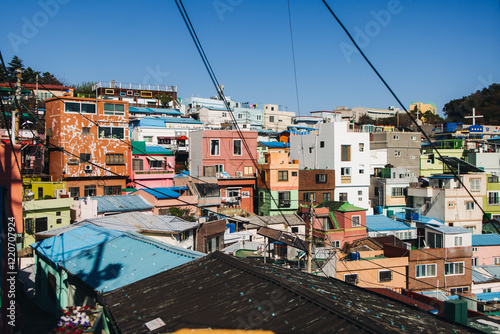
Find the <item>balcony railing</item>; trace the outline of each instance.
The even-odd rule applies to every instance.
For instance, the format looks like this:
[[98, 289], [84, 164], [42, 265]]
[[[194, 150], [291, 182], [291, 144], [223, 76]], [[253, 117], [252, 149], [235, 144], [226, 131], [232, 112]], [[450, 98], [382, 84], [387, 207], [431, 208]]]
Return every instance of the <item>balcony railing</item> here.
[[116, 88], [120, 89], [147, 90], [159, 91], [172, 92], [177, 92], [177, 86], [158, 85], [146, 84], [125, 83], [117, 82], [105, 82], [101, 81], [92, 86], [92, 90], [94, 91], [99, 88], [109, 88], [111, 89]]
[[135, 171], [136, 176], [137, 175], [141, 174], [145, 175], [150, 174], [170, 174], [175, 172], [173, 171], [169, 171], [161, 170], [159, 171]]

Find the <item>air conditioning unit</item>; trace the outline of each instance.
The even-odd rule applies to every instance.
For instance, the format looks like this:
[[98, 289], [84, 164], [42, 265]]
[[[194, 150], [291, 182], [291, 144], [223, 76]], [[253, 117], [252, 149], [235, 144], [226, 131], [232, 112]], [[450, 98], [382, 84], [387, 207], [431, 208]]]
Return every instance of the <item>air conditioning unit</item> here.
[[67, 163], [69, 164], [67, 165], [77, 165], [79, 164], [78, 159], [74, 159], [74, 158], [72, 159], [68, 159]]
[[243, 172], [239, 171], [236, 171], [235, 175], [237, 176], [235, 177], [242, 177], [243, 176]]
[[85, 164], [84, 169], [86, 172], [91, 172], [93, 170], [93, 166], [91, 165], [86, 165]]

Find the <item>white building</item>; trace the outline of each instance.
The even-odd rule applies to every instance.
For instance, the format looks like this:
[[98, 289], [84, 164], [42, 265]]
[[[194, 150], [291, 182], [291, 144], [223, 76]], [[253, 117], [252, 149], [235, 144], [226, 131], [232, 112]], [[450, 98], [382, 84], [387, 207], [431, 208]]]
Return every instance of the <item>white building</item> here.
[[318, 133], [290, 136], [290, 159], [299, 161], [301, 169], [305, 168], [314, 169], [335, 169], [335, 184], [334, 201], [346, 201], [358, 207], [371, 209], [369, 201], [370, 171], [370, 142], [368, 133], [354, 132], [350, 131], [347, 122], [333, 122], [320, 124]]
[[270, 104], [265, 104], [264, 107], [264, 129], [267, 129], [275, 131], [280, 132], [287, 130], [289, 126], [293, 125], [292, 119], [295, 117], [295, 113], [286, 111], [280, 111], [278, 105]]

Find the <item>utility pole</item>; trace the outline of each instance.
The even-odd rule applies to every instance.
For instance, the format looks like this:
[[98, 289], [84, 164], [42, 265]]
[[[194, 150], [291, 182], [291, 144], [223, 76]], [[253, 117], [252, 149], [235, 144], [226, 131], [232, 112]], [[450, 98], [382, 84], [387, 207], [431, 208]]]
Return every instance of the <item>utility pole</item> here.
[[310, 217], [309, 228], [309, 232], [308, 241], [309, 239], [308, 248], [308, 258], [307, 269], [307, 273], [311, 273], [312, 272], [312, 268], [311, 267], [313, 254], [312, 254], [313, 234], [314, 211], [313, 206], [313, 200], [311, 196], [310, 199]]
[[16, 74], [16, 79], [17, 77], [15, 88], [15, 109], [13, 113], [12, 114], [12, 137], [11, 139], [13, 144], [17, 143], [18, 134], [19, 130], [19, 121], [18, 119], [20, 110], [19, 109], [19, 103], [21, 96], [21, 86], [22, 72], [21, 68], [17, 68], [15, 72]]

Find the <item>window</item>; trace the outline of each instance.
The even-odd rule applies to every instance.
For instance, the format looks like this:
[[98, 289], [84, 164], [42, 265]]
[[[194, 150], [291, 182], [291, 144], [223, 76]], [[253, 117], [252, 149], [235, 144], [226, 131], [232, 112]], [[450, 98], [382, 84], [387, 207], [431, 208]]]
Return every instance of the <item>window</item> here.
[[56, 214], [56, 216], [61, 216], [61, 211], [57, 211]]
[[393, 188], [392, 189], [392, 197], [404, 197], [405, 195], [405, 188], [401, 187], [395, 187]]
[[398, 157], [401, 156], [401, 151], [399, 150], [395, 150], [394, 152], [394, 156]]
[[257, 120], [262, 120], [262, 115], [257, 115]]
[[105, 196], [110, 195], [120, 195], [122, 194], [122, 190], [121, 186], [104, 186], [104, 194]]
[[334, 248], [335, 248], [339, 249], [340, 247], [340, 241], [338, 240], [332, 240], [331, 243], [331, 247]]
[[450, 290], [450, 294], [453, 295], [454, 295], [467, 292], [469, 291], [469, 288], [467, 287], [460, 287], [456, 288], [451, 288]]
[[303, 194], [303, 200], [306, 202], [310, 202], [312, 200], [314, 203], [315, 201], [315, 195], [317, 195], [313, 192], [306, 192], [304, 193]]
[[472, 247], [473, 252], [478, 252], [478, 247]]
[[493, 257], [493, 264], [496, 265], [500, 265], [500, 257]]
[[290, 207], [290, 192], [288, 191], [283, 191], [285, 192], [280, 192], [278, 193], [278, 197], [279, 207]]
[[274, 116], [269, 116], [269, 122], [274, 122]]
[[85, 185], [84, 188], [84, 195], [85, 197], [90, 196], [96, 196], [96, 185]]
[[233, 155], [240, 156], [242, 155], [242, 143], [241, 139], [236, 139], [234, 140], [233, 141]]
[[339, 201], [346, 202], [348, 201], [348, 194], [346, 193], [339, 193]]
[[43, 187], [38, 187], [38, 199], [43, 199], [44, 195], [43, 192], [44, 194], [43, 190]]
[[316, 183], [326, 183], [327, 179], [327, 175], [325, 174], [317, 174], [316, 177]]
[[153, 136], [144, 136], [143, 139], [144, 142], [153, 142]]
[[[104, 139], [124, 139], [125, 137], [124, 132], [125, 132], [124, 128], [120, 127], [101, 127], [100, 125], [99, 130], [99, 138]], [[153, 141], [153, 137], [146, 137], [145, 135], [144, 140], [146, 142], [151, 142]]]
[[91, 154], [89, 153], [80, 153], [80, 163], [86, 163], [91, 161]]
[[477, 258], [472, 258], [472, 266], [477, 266], [478, 264], [478, 258], [476, 257]]
[[352, 216], [351, 221], [351, 226], [354, 227], [360, 227], [361, 225], [361, 216]]
[[143, 160], [141, 159], [132, 159], [132, 170], [135, 171], [142, 171], [143, 169]]
[[416, 140], [416, 136], [411, 136], [410, 139], [412, 140]]
[[481, 180], [479, 179], [471, 179], [471, 191], [480, 191], [481, 189]]
[[475, 210], [474, 209], [474, 202], [470, 201], [466, 201], [468, 202], [465, 202], [466, 206], [466, 210], [469, 211]]
[[85, 136], [91, 135], [90, 128], [91, 127], [83, 127], [82, 130], [82, 135]]
[[65, 112], [87, 113], [90, 113], [95, 114], [95, 104], [88, 103], [70, 102], [65, 102]]
[[278, 171], [278, 181], [288, 181], [288, 171]]
[[47, 288], [48, 296], [51, 300], [55, 301], [57, 298], [57, 284], [55, 275], [51, 274], [53, 273], [48, 273], [47, 280]]
[[359, 151], [362, 152], [364, 151], [364, 143], [359, 143]]
[[264, 194], [263, 192], [259, 192], [259, 205], [263, 205], [264, 203]]
[[363, 193], [362, 190], [359, 190], [358, 192], [358, 196], [362, 196]]
[[329, 217], [323, 217], [322, 220], [322, 224], [323, 230], [327, 231], [328, 230], [333, 230], [334, 228], [334, 227]]
[[62, 219], [57, 219], [56, 222], [56, 224], [62, 224]]
[[242, 119], [243, 117], [243, 115], [242, 114], [238, 114], [238, 119]]
[[34, 234], [35, 232], [35, 226], [33, 218], [25, 218], [25, 230], [27, 234]]
[[425, 264], [421, 265], [416, 265], [416, 278], [431, 277], [436, 277], [436, 264]]
[[499, 181], [499, 177], [497, 175], [493, 175], [489, 177], [488, 178], [487, 182], [490, 183], [498, 183]]
[[320, 148], [324, 148], [325, 146], [325, 142], [324, 141], [320, 141]]
[[313, 153], [313, 147], [309, 147], [309, 153]]
[[292, 177], [297, 177], [298, 173], [296, 171], [292, 171], [291, 174]]
[[164, 161], [162, 160], [149, 160], [149, 168], [152, 169], [164, 169]]
[[351, 161], [351, 155], [350, 157], [351, 150], [351, 146], [349, 145], [341, 145], [341, 161]]
[[220, 140], [218, 139], [211, 139], [210, 142], [210, 154], [213, 156], [219, 156], [220, 154]]
[[109, 115], [124, 115], [124, 105], [122, 104], [114, 104], [104, 103], [104, 114]]
[[488, 201], [488, 205], [498, 205], [500, 204], [500, 200], [499, 193], [498, 191], [489, 191], [487, 195]]
[[330, 201], [331, 201], [331, 193], [323, 193], [323, 202]]
[[445, 263], [445, 275], [463, 275], [464, 273], [464, 262], [454, 262], [450, 263]]
[[69, 187], [70, 197], [74, 198], [79, 197], [80, 197], [80, 188], [78, 187]]
[[351, 168], [349, 167], [342, 167], [341, 170], [341, 176], [350, 176], [351, 174]]
[[383, 270], [379, 271], [379, 282], [387, 282], [392, 280], [392, 270]]
[[399, 135], [393, 135], [393, 140], [399, 140]]
[[253, 167], [251, 166], [248, 166], [244, 167], [244, 174], [247, 175], [252, 175], [253, 173]]
[[215, 172], [218, 173], [223, 173], [224, 171], [224, 165], [220, 164], [216, 164], [215, 167]]
[[364, 169], [360, 169], [359, 172], [359, 174], [364, 174]]
[[455, 246], [462, 246], [463, 244], [463, 238], [460, 236], [456, 236], [454, 239]]
[[451, 208], [455, 207], [455, 203], [453, 202], [449, 202], [448, 205], [449, 208]]
[[344, 276], [344, 280], [347, 284], [348, 283], [355, 285], [358, 283], [358, 275], [356, 274], [345, 274]]
[[412, 156], [414, 155], [410, 156], [410, 159], [415, 159], [416, 157], [417, 156]]
[[172, 139], [167, 137], [159, 137], [157, 138], [158, 144], [171, 145], [172, 143]]
[[46, 217], [42, 217], [44, 218], [36, 218], [35, 221], [35, 233], [37, 233], [45, 231], [48, 229], [48, 218]]
[[492, 289], [490, 288], [486, 288], [482, 290], [484, 294], [485, 293], [488, 293], [492, 292]]
[[106, 164], [109, 165], [124, 165], [125, 163], [125, 159], [124, 154], [113, 153], [109, 153], [107, 154], [106, 155]]

